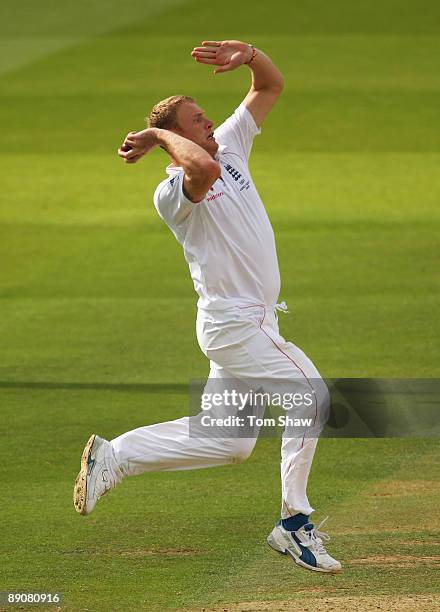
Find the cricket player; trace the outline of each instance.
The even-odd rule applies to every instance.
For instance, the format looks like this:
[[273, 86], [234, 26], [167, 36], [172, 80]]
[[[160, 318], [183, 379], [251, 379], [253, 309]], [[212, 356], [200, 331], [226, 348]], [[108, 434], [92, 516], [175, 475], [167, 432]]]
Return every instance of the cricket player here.
[[[134, 163], [156, 147], [164, 148], [170, 159], [167, 175], [154, 192], [154, 204], [158, 213], [182, 245], [198, 297], [197, 336], [200, 347], [210, 361], [210, 375], [205, 391], [229, 385], [231, 380], [254, 390], [265, 388], [270, 394], [287, 385], [292, 392], [308, 393], [311, 400], [305, 411], [313, 424], [329, 406], [328, 390], [314, 364], [298, 347], [284, 339], [279, 332], [276, 311], [286, 307], [278, 304], [280, 278], [273, 230], [249, 171], [248, 162], [254, 138], [283, 90], [283, 77], [269, 57], [248, 43], [234, 40], [204, 42], [191, 53], [196, 62], [213, 65], [217, 74], [246, 66], [251, 72], [251, 87], [243, 101], [228, 119], [215, 130], [212, 122], [192, 97], [177, 95], [155, 104], [149, 116], [147, 129], [128, 134], [118, 152], [125, 163]], [[221, 435], [206, 434], [206, 414], [201, 414], [138, 428], [109, 441], [92, 434], [84, 450], [74, 490], [74, 507], [80, 514], [90, 514], [100, 497], [114, 487], [125, 477], [146, 472], [203, 468], [241, 462], [251, 454], [258, 432], [253, 436], [231, 433], [216, 419]], [[305, 491], [318, 437], [307, 426], [299, 433], [283, 436], [281, 452], [281, 479], [282, 485], [281, 516], [267, 539], [270, 546], [303, 567], [314, 571], [335, 573], [341, 571], [341, 564], [327, 553], [322, 540], [330, 539], [310, 521], [312, 509]], [[219, 405], [210, 416], [239, 415], [239, 408]]]

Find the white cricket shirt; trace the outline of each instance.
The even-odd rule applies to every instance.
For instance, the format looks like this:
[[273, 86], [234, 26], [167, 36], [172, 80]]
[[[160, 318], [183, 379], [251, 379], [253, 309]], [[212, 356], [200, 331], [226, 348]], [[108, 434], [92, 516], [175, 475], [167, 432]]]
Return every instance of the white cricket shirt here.
[[274, 235], [266, 210], [250, 175], [248, 161], [254, 137], [261, 132], [250, 113], [242, 103], [230, 118], [215, 130], [214, 135], [219, 147], [217, 158], [221, 166], [221, 175], [201, 202], [195, 204], [185, 196], [182, 189], [184, 174], [183, 168], [169, 166], [166, 170], [169, 177], [159, 184], [154, 194], [154, 205], [177, 239], [182, 244], [195, 289], [199, 296], [198, 304], [200, 308], [220, 310], [235, 305], [263, 304], [272, 307], [276, 304], [280, 289], [280, 279]]

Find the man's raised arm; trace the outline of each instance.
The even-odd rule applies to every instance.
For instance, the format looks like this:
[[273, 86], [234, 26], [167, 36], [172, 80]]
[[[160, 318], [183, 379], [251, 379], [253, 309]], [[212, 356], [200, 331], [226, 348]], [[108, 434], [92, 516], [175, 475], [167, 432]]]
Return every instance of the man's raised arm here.
[[166, 150], [175, 164], [183, 168], [185, 174], [184, 179], [184, 187], [185, 195], [194, 202], [198, 202], [202, 200], [214, 182], [219, 178], [221, 171], [219, 163], [213, 159], [211, 155], [197, 144], [171, 131], [157, 128], [148, 128], [139, 132], [130, 132], [125, 139], [118, 151], [119, 156], [123, 158], [126, 163], [134, 163], [157, 146], [160, 146]]
[[195, 47], [191, 53], [197, 62], [218, 66], [213, 72], [216, 74], [233, 70], [244, 64], [248, 66], [252, 74], [252, 84], [250, 90], [244, 100], [244, 104], [253, 116], [257, 126], [261, 126], [265, 118], [272, 108], [280, 95], [284, 87], [284, 79], [281, 73], [269, 57], [259, 50], [244, 42], [232, 40], [224, 41], [204, 41], [201, 47]]

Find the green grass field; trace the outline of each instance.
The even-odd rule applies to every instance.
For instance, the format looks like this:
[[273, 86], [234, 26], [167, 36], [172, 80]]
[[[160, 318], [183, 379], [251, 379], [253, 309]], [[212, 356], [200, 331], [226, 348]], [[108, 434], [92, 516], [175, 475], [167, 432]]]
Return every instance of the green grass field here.
[[143, 127], [143, 119], [154, 102], [173, 93], [193, 94], [217, 124], [237, 106], [249, 86], [246, 69], [216, 77], [189, 57], [192, 47], [205, 39], [237, 38], [250, 41], [271, 55], [286, 76], [286, 91], [255, 143], [251, 167], [275, 228], [283, 284], [281, 297], [288, 302], [292, 315], [281, 318], [281, 333], [306, 350], [326, 377], [434, 378], [440, 375], [439, 325], [440, 135], [440, 9], [435, 0], [374, 0], [364, 3], [316, 0], [214, 4], [181, 0], [101, 0], [66, 3], [4, 0], [0, 8], [1, 175], [1, 456], [3, 475], [1, 591], [12, 589], [60, 591], [66, 610], [151, 610], [182, 609], [253, 610], [334, 609], [433, 610], [439, 608], [439, 439], [322, 439], [310, 479], [310, 497], [320, 519], [329, 513], [330, 551], [345, 565], [342, 575], [330, 577], [303, 571], [269, 549], [264, 540], [279, 512], [279, 441], [260, 439], [253, 455], [244, 465], [192, 472], [155, 474], [129, 479], [100, 502], [93, 516], [82, 518], [73, 511], [72, 490], [83, 445], [92, 431], [109, 438], [138, 426], [182, 416], [188, 412], [187, 382], [206, 377], [209, 365], [197, 346], [194, 328], [196, 298], [179, 245], [153, 209], [151, 192], [164, 175], [165, 155], [159, 150], [135, 166], [125, 166], [115, 152], [126, 132]]

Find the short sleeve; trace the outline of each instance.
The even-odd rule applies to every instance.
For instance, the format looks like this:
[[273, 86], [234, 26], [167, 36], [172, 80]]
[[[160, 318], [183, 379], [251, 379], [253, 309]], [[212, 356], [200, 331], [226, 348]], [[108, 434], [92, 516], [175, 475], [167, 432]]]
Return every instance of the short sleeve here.
[[262, 132], [256, 124], [252, 115], [243, 102], [228, 119], [215, 130], [214, 135], [217, 142], [221, 145], [225, 145], [233, 152], [239, 155], [243, 160], [247, 162], [251, 151], [254, 137]]
[[183, 191], [183, 184], [184, 172], [182, 171], [167, 179], [161, 182], [154, 193], [154, 204], [159, 214], [169, 226], [173, 227], [181, 224], [198, 204], [193, 202], [186, 197]]

